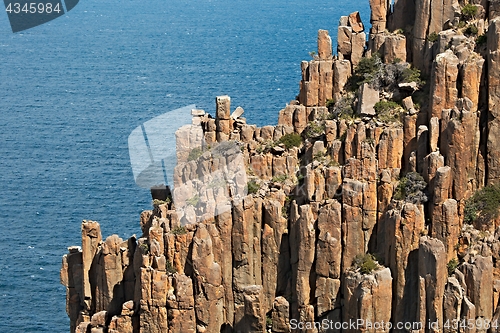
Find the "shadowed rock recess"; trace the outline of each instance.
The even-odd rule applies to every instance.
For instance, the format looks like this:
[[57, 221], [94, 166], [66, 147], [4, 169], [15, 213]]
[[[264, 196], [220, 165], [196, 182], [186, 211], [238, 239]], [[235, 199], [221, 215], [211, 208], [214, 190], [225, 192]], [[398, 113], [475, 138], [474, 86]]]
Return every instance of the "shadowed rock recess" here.
[[[332, 51], [332, 41], [326, 29], [318, 32], [318, 48], [311, 61], [303, 61], [299, 96], [279, 112], [278, 125], [259, 127], [246, 124], [241, 107], [231, 111], [229, 96], [217, 96], [215, 118], [200, 110], [193, 111], [193, 124], [201, 124], [206, 145], [214, 147], [228, 140], [238, 143], [247, 171], [249, 194], [215, 217], [208, 214], [203, 222], [185, 223], [203, 205], [218, 199], [215, 191], [196, 198], [190, 213], [180, 217], [170, 200], [154, 202], [154, 209], [140, 214], [141, 236], [123, 240], [114, 234], [103, 241], [98, 222], [82, 222], [82, 247], [71, 247], [63, 259], [60, 282], [67, 287], [67, 308], [72, 332], [113, 333], [194, 332], [500, 332], [500, 252], [500, 193], [500, 74], [500, 2], [477, 0], [469, 3], [446, 0], [397, 0], [393, 3], [371, 0], [371, 30], [367, 34], [358, 12], [341, 17], [338, 28], [337, 56]], [[201, 153], [175, 169], [175, 180], [188, 180], [230, 163], [229, 158]]]

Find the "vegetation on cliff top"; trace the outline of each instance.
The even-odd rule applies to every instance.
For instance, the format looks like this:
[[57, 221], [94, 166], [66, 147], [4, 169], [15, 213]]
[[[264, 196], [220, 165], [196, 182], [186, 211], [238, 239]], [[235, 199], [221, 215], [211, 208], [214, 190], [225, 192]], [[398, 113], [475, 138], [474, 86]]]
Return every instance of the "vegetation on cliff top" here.
[[351, 90], [355, 90], [362, 84], [367, 83], [374, 88], [380, 90], [392, 91], [396, 89], [398, 84], [405, 83], [415, 82], [419, 85], [423, 85], [426, 83], [422, 80], [420, 70], [413, 68], [410, 64], [397, 60], [392, 63], [386, 64], [382, 62], [382, 60], [378, 54], [375, 54], [371, 57], [366, 57], [362, 58], [356, 67], [353, 74], [349, 80], [348, 84]]
[[401, 121], [401, 115], [403, 111], [402, 107], [397, 103], [393, 101], [387, 101], [384, 100], [377, 102], [374, 106], [375, 111], [378, 119], [385, 123], [392, 123]]
[[410, 172], [400, 179], [400, 180], [393, 195], [393, 199], [398, 200], [402, 200], [416, 204], [424, 203], [427, 202], [428, 198], [424, 190], [427, 186], [426, 182], [421, 175], [415, 172]]
[[295, 133], [291, 133], [283, 136], [278, 140], [278, 143], [284, 145], [286, 149], [290, 149], [294, 147], [299, 147], [302, 143], [302, 138], [299, 134]]
[[198, 159], [203, 153], [203, 151], [201, 147], [194, 147], [189, 153], [188, 158], [187, 156], [187, 161], [193, 161]]
[[461, 10], [462, 17], [467, 20], [469, 20], [474, 19], [478, 12], [478, 7], [472, 4], [466, 4]]
[[458, 260], [456, 258], [452, 258], [447, 264], [448, 275], [451, 276], [458, 266], [459, 264]]
[[361, 273], [364, 274], [369, 274], [373, 272], [378, 266], [378, 264], [375, 258], [372, 254], [366, 253], [368, 254], [359, 254], [355, 257], [353, 261], [353, 265], [355, 268], [359, 268]]
[[488, 185], [480, 190], [476, 191], [473, 196], [466, 201], [464, 215], [464, 223], [470, 223], [479, 222], [480, 225], [488, 224], [492, 220], [498, 218], [500, 206], [500, 185]]
[[330, 114], [329, 115], [329, 119], [341, 119], [352, 120], [356, 118], [357, 116], [353, 106], [355, 98], [352, 93], [348, 94], [337, 101], [333, 100], [327, 101], [327, 106], [329, 110]]
[[260, 187], [255, 180], [251, 180], [247, 182], [247, 193], [250, 194], [254, 194], [258, 192], [260, 188]]

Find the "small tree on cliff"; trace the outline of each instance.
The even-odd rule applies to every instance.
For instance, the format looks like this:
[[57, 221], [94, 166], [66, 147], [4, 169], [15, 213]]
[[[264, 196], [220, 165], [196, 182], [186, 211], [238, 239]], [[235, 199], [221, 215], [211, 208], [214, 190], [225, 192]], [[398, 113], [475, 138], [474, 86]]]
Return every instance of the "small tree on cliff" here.
[[406, 176], [401, 178], [393, 196], [394, 200], [402, 200], [416, 204], [424, 203], [428, 201], [428, 197], [424, 190], [427, 186], [427, 184], [421, 175], [415, 172], [409, 172]]

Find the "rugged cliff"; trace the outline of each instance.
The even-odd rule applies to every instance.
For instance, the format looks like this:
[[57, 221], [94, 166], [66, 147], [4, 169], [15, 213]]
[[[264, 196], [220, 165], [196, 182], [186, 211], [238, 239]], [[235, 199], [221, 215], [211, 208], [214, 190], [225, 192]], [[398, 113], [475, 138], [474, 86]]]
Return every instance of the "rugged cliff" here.
[[[183, 194], [187, 209], [177, 210], [169, 197], [154, 201], [154, 210], [141, 213], [141, 237], [124, 240], [115, 235], [102, 239], [98, 222], [82, 222], [82, 247], [71, 247], [63, 259], [61, 281], [67, 288], [67, 311], [71, 321], [71, 332], [318, 332], [391, 331], [474, 332], [499, 331], [500, 255], [500, 149], [496, 139], [500, 137], [500, 3], [495, 1], [453, 2], [449, 0], [398, 0], [393, 4], [383, 1], [371, 0], [371, 30], [367, 39], [358, 12], [339, 19], [337, 55], [332, 55], [332, 42], [326, 30], [318, 32], [318, 51], [310, 62], [303, 61], [299, 96], [279, 112], [278, 125], [259, 127], [247, 124], [239, 107], [231, 114], [230, 97], [217, 96], [215, 118], [198, 109], [193, 112], [193, 124], [201, 126], [205, 144], [194, 154], [179, 154], [175, 177], [177, 183], [198, 179], [233, 162], [231, 155], [217, 154], [209, 150], [225, 142], [235, 142], [246, 167], [248, 194], [224, 209], [217, 206], [220, 197], [216, 186], [207, 186], [202, 195]], [[178, 147], [189, 145], [193, 133], [178, 134]]]

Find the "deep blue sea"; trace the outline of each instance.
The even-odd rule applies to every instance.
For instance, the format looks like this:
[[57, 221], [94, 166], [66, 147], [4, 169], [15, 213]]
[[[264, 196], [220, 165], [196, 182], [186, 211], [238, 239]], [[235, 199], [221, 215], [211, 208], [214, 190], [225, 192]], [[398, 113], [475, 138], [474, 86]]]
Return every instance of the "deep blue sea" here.
[[316, 50], [317, 29], [328, 29], [334, 38], [340, 16], [359, 9], [366, 27], [369, 27], [369, 2], [310, 0], [239, 1], [235, 0], [119, 0], [82, 0], [71, 12], [44, 25], [16, 34], [11, 32], [6, 13], [0, 13], [0, 322], [0, 332], [69, 332], [69, 321], [65, 312], [65, 288], [59, 284], [59, 271], [62, 256], [70, 245], [81, 245], [80, 225], [83, 218], [100, 221], [104, 238], [115, 232], [123, 238], [140, 233], [139, 213], [152, 207], [149, 192], [135, 185], [128, 155], [127, 137], [136, 126], [167, 111], [191, 104], [214, 114], [216, 95], [231, 95], [233, 110], [237, 105], [243, 106], [248, 123], [276, 124], [278, 111], [298, 94], [301, 61], [310, 59], [309, 51]]

